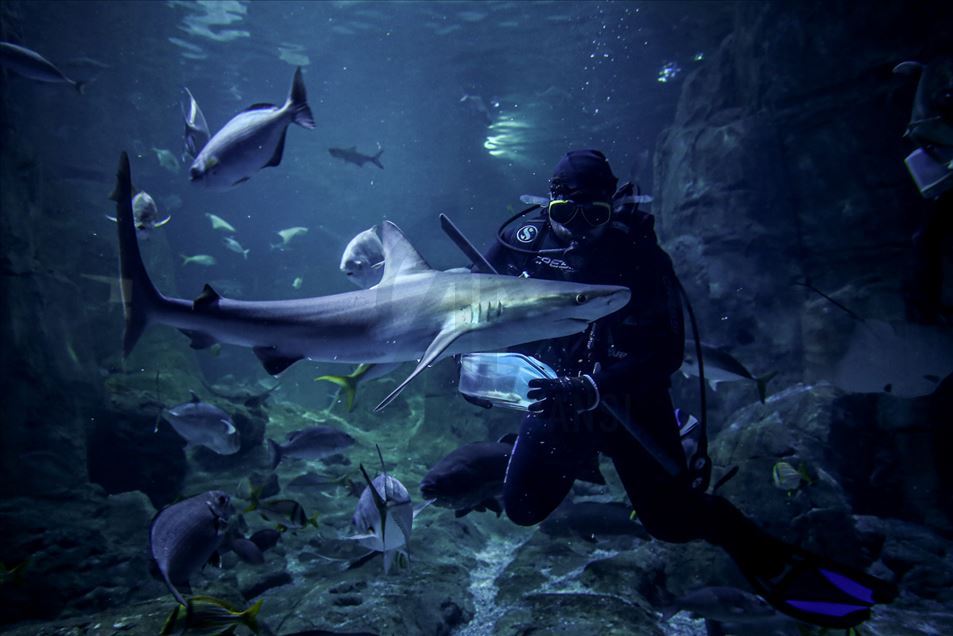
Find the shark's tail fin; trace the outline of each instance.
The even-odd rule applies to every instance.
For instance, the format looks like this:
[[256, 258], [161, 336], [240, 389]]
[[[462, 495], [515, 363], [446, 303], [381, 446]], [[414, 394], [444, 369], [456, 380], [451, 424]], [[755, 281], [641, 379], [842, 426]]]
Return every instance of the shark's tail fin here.
[[130, 166], [127, 153], [123, 152], [120, 158], [115, 189], [110, 198], [116, 202], [120, 261], [119, 276], [124, 308], [125, 324], [123, 336], [123, 355], [128, 356], [147, 326], [150, 316], [164, 300], [151, 281], [145, 268], [138, 245], [132, 203], [134, 190], [132, 186]]
[[293, 122], [306, 128], [312, 129], [316, 126], [313, 115], [307, 102], [307, 98], [306, 89], [304, 84], [300, 67], [298, 67], [295, 72], [291, 89], [288, 100], [293, 114]]
[[383, 152], [383, 149], [380, 149], [375, 155], [370, 158], [370, 161], [375, 165], [381, 169], [385, 169], [380, 161], [380, 158]]

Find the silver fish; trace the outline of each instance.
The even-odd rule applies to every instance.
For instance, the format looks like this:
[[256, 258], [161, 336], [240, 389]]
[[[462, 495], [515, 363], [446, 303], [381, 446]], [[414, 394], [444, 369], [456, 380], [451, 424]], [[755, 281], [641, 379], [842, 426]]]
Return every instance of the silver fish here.
[[255, 104], [234, 117], [206, 143], [190, 167], [190, 180], [212, 189], [222, 190], [231, 188], [247, 180], [262, 168], [279, 165], [282, 159], [288, 124], [295, 123], [309, 129], [316, 127], [313, 116], [306, 100], [306, 92], [300, 67], [296, 70], [288, 99], [283, 106], [279, 107], [269, 104]]
[[175, 586], [187, 587], [189, 576], [206, 563], [221, 545], [228, 520], [234, 511], [228, 495], [221, 491], [210, 491], [168, 506], [158, 513], [152, 522], [149, 533], [151, 554], [160, 573], [169, 590], [181, 605], [187, 604]]
[[384, 561], [384, 574], [388, 573], [396, 556], [400, 554], [406, 557], [415, 512], [408, 491], [400, 481], [384, 473], [380, 474], [371, 481], [362, 465], [361, 470], [368, 485], [362, 493], [351, 521], [360, 534], [350, 537], [373, 552], [382, 552]]
[[[747, 368], [729, 353], [722, 349], [702, 343], [701, 347], [703, 359], [705, 378], [712, 390], [716, 390], [719, 383], [726, 382], [743, 381], [747, 380], [755, 383], [762, 403], [766, 400], [766, 384], [776, 373], [758, 377], [753, 376]], [[696, 345], [694, 340], [686, 339], [683, 364], [680, 370], [685, 377], [693, 376], [698, 378], [699, 372], [699, 367], [696, 355]]]
[[182, 265], [185, 266], [190, 264], [194, 264], [208, 267], [215, 265], [217, 261], [213, 256], [202, 254], [189, 256], [184, 254], [179, 256], [183, 259]]
[[366, 289], [378, 284], [382, 280], [384, 269], [384, 260], [383, 245], [377, 230], [376, 226], [359, 233], [349, 242], [344, 251], [340, 265], [340, 270], [356, 285], [361, 288]]
[[51, 83], [64, 83], [70, 85], [79, 93], [83, 95], [86, 82], [73, 80], [67, 76], [57, 67], [37, 52], [21, 46], [7, 42], [0, 42], [0, 65], [24, 77], [37, 81]]
[[223, 241], [227, 249], [236, 253], [242, 254], [245, 260], [247, 260], [250, 249], [246, 249], [235, 239], [231, 237], [224, 237]]
[[182, 438], [192, 446], [203, 446], [220, 455], [230, 455], [238, 452], [240, 445], [240, 435], [226, 412], [213, 405], [202, 401], [192, 392], [192, 400], [163, 411], [163, 417]]
[[[147, 193], [143, 191], [136, 194], [132, 201], [137, 237], [141, 240], [147, 240], [152, 230], [163, 226], [172, 220], [170, 215], [160, 221], [159, 214], [155, 200]], [[116, 222], [117, 218], [106, 215], [109, 220]]]

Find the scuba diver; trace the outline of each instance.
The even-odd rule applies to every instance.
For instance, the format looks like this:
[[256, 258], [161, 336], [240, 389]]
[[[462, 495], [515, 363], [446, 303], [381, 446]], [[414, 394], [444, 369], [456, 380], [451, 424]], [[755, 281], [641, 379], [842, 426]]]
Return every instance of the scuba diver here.
[[895, 586], [854, 569], [843, 567], [771, 537], [723, 497], [707, 493], [711, 470], [704, 430], [687, 459], [670, 395], [670, 377], [682, 364], [685, 338], [681, 289], [670, 258], [657, 243], [653, 216], [637, 209], [640, 197], [631, 183], [616, 191], [617, 181], [604, 154], [593, 149], [568, 152], [559, 162], [550, 181], [550, 200], [515, 215], [500, 228], [497, 242], [485, 256], [499, 274], [630, 287], [633, 296], [628, 306], [592, 324], [584, 334], [527, 344], [516, 349], [550, 365], [558, 377], [530, 380], [529, 412], [524, 418], [506, 470], [502, 499], [507, 517], [523, 527], [542, 522], [564, 500], [576, 478], [586, 473], [601, 452], [610, 458], [645, 529], [656, 539], [678, 543], [701, 539], [725, 549], [759, 594], [780, 611], [805, 622], [832, 628], [850, 628], [867, 619], [873, 604], [889, 602], [897, 595]]

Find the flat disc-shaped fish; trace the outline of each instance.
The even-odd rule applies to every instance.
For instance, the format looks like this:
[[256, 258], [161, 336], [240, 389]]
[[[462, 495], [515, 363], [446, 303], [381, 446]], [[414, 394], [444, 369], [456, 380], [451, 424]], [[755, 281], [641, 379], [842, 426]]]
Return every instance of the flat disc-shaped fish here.
[[149, 533], [151, 554], [163, 579], [176, 600], [185, 606], [185, 601], [175, 586], [188, 586], [189, 577], [208, 561], [221, 544], [228, 519], [233, 510], [228, 495], [221, 491], [209, 491], [168, 506], [158, 513], [152, 523]]

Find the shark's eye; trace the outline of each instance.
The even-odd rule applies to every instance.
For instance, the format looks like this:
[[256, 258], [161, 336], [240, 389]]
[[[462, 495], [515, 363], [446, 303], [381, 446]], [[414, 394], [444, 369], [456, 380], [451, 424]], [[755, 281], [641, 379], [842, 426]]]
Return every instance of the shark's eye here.
[[577, 305], [581, 305], [587, 302], [588, 298], [586, 294], [581, 293], [576, 295], [575, 300], [575, 301]]

